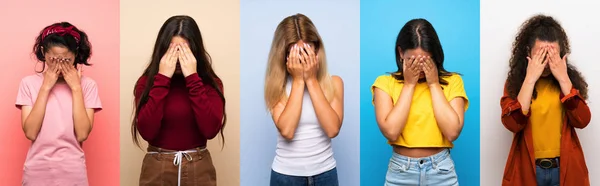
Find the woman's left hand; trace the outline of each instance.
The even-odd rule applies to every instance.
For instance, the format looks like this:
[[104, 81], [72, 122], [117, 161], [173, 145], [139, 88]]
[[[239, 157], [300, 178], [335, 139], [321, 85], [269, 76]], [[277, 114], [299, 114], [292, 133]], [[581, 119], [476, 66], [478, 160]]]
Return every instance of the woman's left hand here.
[[64, 79], [68, 85], [72, 90], [80, 89], [81, 87], [81, 80], [80, 82], [81, 77], [81, 73], [80, 68], [76, 69], [72, 63], [72, 60], [67, 58], [68, 59], [61, 59], [58, 65], [60, 65], [61, 74], [62, 74]]
[[549, 66], [552, 74], [559, 82], [564, 82], [570, 79], [567, 73], [567, 66], [566, 61], [569, 54], [566, 54], [561, 58], [559, 53], [557, 49], [552, 46], [551, 46], [548, 51]]
[[427, 57], [423, 59], [424, 60], [420, 62], [421, 64], [422, 69], [425, 75], [428, 85], [435, 85], [439, 84], [439, 80], [438, 71], [436, 65], [432, 59], [428, 56]]
[[304, 69], [304, 80], [307, 82], [311, 80], [317, 80], [317, 74], [320, 67], [319, 65], [318, 56], [317, 57], [314, 51], [314, 48], [312, 47], [308, 44], [304, 43], [304, 45], [300, 50], [300, 55], [301, 53], [300, 59]]
[[181, 67], [183, 75], [186, 77], [195, 73], [197, 73], [197, 61], [187, 43], [183, 43], [185, 44], [179, 44], [178, 49], [179, 56], [178, 54], [179, 63]]

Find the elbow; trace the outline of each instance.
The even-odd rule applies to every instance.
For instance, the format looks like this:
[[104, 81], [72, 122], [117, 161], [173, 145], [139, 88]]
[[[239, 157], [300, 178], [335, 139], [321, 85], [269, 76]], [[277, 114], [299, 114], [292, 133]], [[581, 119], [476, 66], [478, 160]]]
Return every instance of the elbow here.
[[289, 141], [293, 140], [294, 136], [295, 135], [293, 131], [289, 131], [290, 130], [286, 131], [280, 131], [281, 136], [285, 139]]
[[450, 142], [453, 142], [458, 139], [458, 138], [460, 134], [460, 132], [456, 131], [458, 132], [451, 132], [447, 135], [445, 135], [446, 139]]
[[330, 138], [334, 138], [338, 136], [340, 130], [338, 129], [333, 129], [335, 130], [331, 130], [327, 132], [326, 131], [326, 135]]
[[397, 141], [397, 140], [400, 136], [400, 132], [396, 131], [385, 131], [383, 132], [384, 136], [385, 137], [386, 137], [388, 141]]
[[76, 137], [78, 142], [81, 142], [79, 143], [86, 141], [87, 140], [89, 135], [77, 135], [77, 137]]
[[31, 141], [35, 141], [37, 138], [37, 134], [34, 134], [30, 132], [25, 132], [25, 135], [27, 139]]

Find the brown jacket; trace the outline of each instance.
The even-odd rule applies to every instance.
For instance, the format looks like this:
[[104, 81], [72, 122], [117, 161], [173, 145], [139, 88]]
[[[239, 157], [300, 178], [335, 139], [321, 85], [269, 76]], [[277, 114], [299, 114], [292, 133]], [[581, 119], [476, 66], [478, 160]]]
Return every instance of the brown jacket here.
[[[524, 115], [521, 110], [521, 105], [518, 100], [510, 98], [505, 88], [504, 95], [501, 99], [502, 114], [501, 119], [504, 126], [514, 134], [513, 142], [508, 157], [502, 182], [502, 186], [532, 186], [536, 185], [536, 169], [533, 145], [532, 129], [528, 118], [531, 114]], [[574, 128], [585, 128], [589, 123], [591, 118], [591, 114], [588, 106], [577, 90], [573, 88], [569, 94], [565, 96], [561, 93], [560, 97], [566, 112], [566, 118], [562, 126], [560, 158], [560, 186], [590, 186], [588, 171], [585, 161], [581, 145]]]

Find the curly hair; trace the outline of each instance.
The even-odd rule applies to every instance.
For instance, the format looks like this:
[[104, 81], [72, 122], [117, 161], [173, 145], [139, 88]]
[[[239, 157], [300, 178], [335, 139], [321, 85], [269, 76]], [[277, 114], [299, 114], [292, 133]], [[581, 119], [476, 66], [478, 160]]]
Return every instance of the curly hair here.
[[[511, 98], [516, 99], [519, 93], [527, 72], [528, 61], [527, 59], [534, 45], [536, 40], [551, 42], [558, 42], [560, 49], [560, 56], [562, 57], [566, 54], [570, 53], [570, 47], [567, 35], [561, 25], [552, 17], [543, 15], [536, 15], [529, 19], [521, 25], [520, 31], [517, 35], [512, 47], [512, 52], [510, 60], [510, 70], [508, 73], [506, 89]], [[567, 62], [567, 73], [575, 89], [579, 90], [580, 94], [584, 99], [588, 99], [588, 85], [580, 72], [572, 65]], [[532, 98], [535, 99], [537, 96], [537, 91], [534, 89]], [[558, 85], [558, 83], [554, 78], [554, 83]]]

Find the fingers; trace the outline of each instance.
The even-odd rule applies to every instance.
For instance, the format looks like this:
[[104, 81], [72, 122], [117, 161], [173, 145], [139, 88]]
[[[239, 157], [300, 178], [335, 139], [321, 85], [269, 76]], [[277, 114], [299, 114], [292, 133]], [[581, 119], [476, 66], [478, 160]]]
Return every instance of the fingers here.
[[173, 63], [174, 59], [176, 61], [177, 58], [176, 53], [176, 45], [175, 43], [171, 43], [171, 44], [168, 51], [167, 52], [167, 58], [169, 63]]
[[568, 57], [570, 54], [571, 53], [566, 53], [562, 58], [563, 62], [566, 62]]
[[190, 48], [189, 49], [189, 45], [188, 43], [184, 43], [182, 49], [183, 47], [183, 54], [185, 54], [185, 58], [186, 60], [191, 62], [194, 58], [194, 56]]

